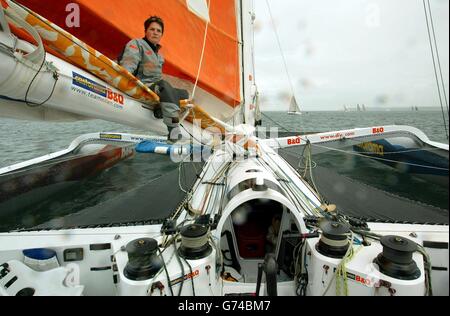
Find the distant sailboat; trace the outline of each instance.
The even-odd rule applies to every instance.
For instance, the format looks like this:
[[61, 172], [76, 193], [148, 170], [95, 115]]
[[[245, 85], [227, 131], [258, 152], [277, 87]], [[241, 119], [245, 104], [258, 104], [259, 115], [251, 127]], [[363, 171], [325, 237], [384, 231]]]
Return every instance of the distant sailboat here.
[[302, 115], [302, 114], [297, 103], [295, 96], [294, 95], [291, 97], [290, 104], [288, 112], [289, 115]]

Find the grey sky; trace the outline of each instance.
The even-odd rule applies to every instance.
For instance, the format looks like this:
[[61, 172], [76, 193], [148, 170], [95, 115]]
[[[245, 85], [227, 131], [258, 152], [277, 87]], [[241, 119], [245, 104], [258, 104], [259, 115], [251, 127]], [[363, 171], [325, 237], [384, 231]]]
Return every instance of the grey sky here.
[[[343, 105], [354, 107], [359, 103], [371, 108], [440, 106], [435, 79], [422, 0], [269, 0], [275, 23], [278, 31], [297, 99], [302, 110], [318, 110], [343, 109]], [[281, 57], [265, 0], [255, 0], [255, 8], [257, 19], [255, 40], [256, 78], [262, 98], [262, 110], [287, 110], [290, 87]], [[446, 89], [448, 95], [449, 41], [449, 0], [430, 0]]]

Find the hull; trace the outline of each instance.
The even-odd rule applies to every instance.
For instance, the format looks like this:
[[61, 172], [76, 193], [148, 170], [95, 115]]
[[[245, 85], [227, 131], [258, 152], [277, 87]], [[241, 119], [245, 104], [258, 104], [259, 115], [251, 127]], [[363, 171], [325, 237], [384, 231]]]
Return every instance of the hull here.
[[21, 210], [26, 209], [27, 207], [43, 201], [50, 197], [79, 183], [83, 180], [92, 177], [126, 159], [133, 157], [134, 153], [134, 148], [109, 145], [91, 144], [79, 148], [71, 153], [61, 156], [55, 159], [47, 160], [41, 163], [33, 164], [28, 167], [22, 168], [9, 173], [4, 173], [0, 175], [0, 217], [10, 216]]

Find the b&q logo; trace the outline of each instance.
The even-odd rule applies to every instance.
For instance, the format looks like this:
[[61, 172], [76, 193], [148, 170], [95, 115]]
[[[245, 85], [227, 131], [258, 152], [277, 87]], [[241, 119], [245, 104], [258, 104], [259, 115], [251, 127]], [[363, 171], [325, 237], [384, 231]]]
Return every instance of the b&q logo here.
[[122, 105], [124, 105], [124, 96], [118, 93], [116, 93], [110, 90], [107, 90], [107, 98], [112, 101], [113, 101]]
[[299, 137], [295, 138], [288, 139], [287, 144], [290, 145], [300, 145], [301, 143], [301, 138]]
[[381, 127], [377, 128], [373, 128], [373, 134], [379, 134], [384, 133], [384, 127]]

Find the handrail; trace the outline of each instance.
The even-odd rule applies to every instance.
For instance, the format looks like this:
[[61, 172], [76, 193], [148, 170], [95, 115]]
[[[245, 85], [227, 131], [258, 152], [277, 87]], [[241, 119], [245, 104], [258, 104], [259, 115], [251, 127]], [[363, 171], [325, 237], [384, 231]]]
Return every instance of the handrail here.
[[40, 64], [44, 61], [45, 57], [45, 52], [44, 45], [42, 41], [41, 37], [35, 28], [34, 28], [22, 18], [13, 11], [11, 10], [1, 10], [4, 11], [7, 18], [14, 24], [26, 30], [38, 44], [37, 48], [32, 52], [25, 55], [23, 57], [30, 61], [35, 63]]

